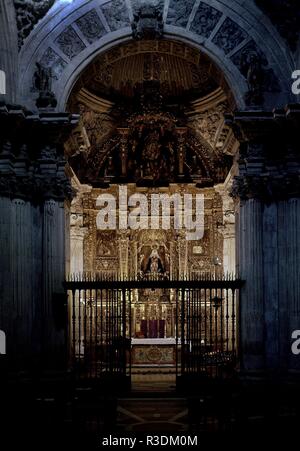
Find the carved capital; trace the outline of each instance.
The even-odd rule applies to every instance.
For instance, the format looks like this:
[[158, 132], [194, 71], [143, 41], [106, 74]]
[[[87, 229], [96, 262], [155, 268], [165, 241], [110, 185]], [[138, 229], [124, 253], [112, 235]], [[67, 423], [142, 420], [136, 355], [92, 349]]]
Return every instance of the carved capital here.
[[16, 115], [16, 107], [3, 105], [0, 109], [0, 120], [3, 125], [3, 144], [0, 148], [0, 194], [5, 197], [25, 199], [35, 203], [42, 203], [46, 198], [60, 201], [72, 199], [74, 193], [70, 181], [66, 174], [63, 144], [65, 138], [77, 122], [77, 118], [64, 114], [46, 114], [39, 116], [28, 113], [18, 106], [18, 114]]
[[71, 239], [74, 240], [83, 241], [88, 232], [88, 228], [87, 227], [83, 227], [71, 225], [70, 230]]
[[253, 198], [258, 199], [265, 203], [270, 204], [270, 203], [295, 197], [300, 197], [300, 171], [295, 174], [279, 174], [276, 176], [263, 175], [265, 174], [250, 176], [236, 177], [233, 184], [231, 195], [239, 198], [242, 200], [247, 200]]
[[232, 128], [240, 141], [239, 175], [235, 177], [231, 193], [233, 197], [245, 200], [252, 198], [256, 198], [268, 203], [300, 196], [300, 162], [297, 139], [300, 122], [300, 110], [298, 105], [289, 105], [283, 110], [276, 110], [272, 112], [247, 112], [237, 113], [226, 121]]

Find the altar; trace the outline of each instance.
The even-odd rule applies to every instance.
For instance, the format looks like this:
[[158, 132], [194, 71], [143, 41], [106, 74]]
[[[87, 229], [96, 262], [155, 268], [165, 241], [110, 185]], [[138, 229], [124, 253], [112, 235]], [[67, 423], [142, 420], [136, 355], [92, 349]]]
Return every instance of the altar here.
[[160, 365], [174, 366], [176, 362], [176, 342], [175, 338], [131, 338], [132, 360], [132, 364], [135, 365], [151, 366], [156, 365]]

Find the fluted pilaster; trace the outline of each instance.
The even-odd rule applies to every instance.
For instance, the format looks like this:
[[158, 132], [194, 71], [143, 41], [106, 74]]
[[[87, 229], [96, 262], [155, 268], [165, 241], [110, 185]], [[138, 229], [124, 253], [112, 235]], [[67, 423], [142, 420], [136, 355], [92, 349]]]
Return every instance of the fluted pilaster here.
[[242, 204], [240, 210], [239, 230], [240, 268], [241, 276], [246, 282], [245, 286], [241, 291], [240, 313], [241, 327], [241, 343], [243, 358], [242, 364], [244, 369], [248, 370], [260, 368], [264, 367], [264, 322], [263, 257], [262, 224], [262, 205], [260, 201], [252, 199]]
[[[278, 238], [278, 204], [274, 203], [268, 205], [264, 205], [263, 210], [263, 283], [264, 319], [264, 329], [265, 365], [267, 369], [278, 368], [280, 363], [279, 360], [279, 318], [281, 314], [280, 308], [278, 270], [279, 257]], [[286, 300], [283, 299], [280, 301], [285, 304]]]
[[[64, 302], [63, 296], [63, 282], [65, 278], [65, 218], [64, 203], [53, 200], [48, 200], [44, 202], [43, 213], [43, 286], [42, 309], [44, 325], [44, 343], [47, 349], [48, 359], [50, 353], [55, 361], [57, 356], [59, 358], [64, 351], [65, 341], [64, 331], [59, 328], [56, 321], [62, 318], [56, 318], [55, 304], [58, 302]], [[60, 305], [59, 312], [63, 312], [63, 307]]]
[[[300, 198], [289, 199], [287, 203], [286, 220], [287, 225], [286, 232], [287, 253], [286, 266], [288, 273], [284, 286], [286, 287], [287, 301], [288, 333], [287, 342], [290, 343], [292, 332], [300, 329]], [[300, 370], [300, 361], [299, 356], [296, 356], [289, 352], [289, 369], [295, 369]]]
[[70, 248], [70, 273], [72, 274], [79, 273], [83, 273], [84, 267], [84, 256], [83, 252], [84, 248], [84, 238], [87, 232], [87, 228], [80, 227], [74, 226], [76, 227], [71, 227], [70, 240], [71, 243]]
[[[1, 248], [0, 257], [0, 300], [1, 298], [0, 307], [0, 327], [9, 338], [11, 335], [11, 331], [13, 330], [12, 321], [11, 287], [13, 276], [11, 269], [11, 238], [12, 208], [11, 199], [0, 197], [0, 250]], [[7, 346], [10, 348], [13, 340], [8, 340]]]
[[17, 355], [23, 355], [24, 359], [30, 354], [31, 334], [34, 318], [34, 308], [32, 288], [32, 262], [33, 258], [32, 251], [32, 241], [34, 238], [32, 223], [32, 212], [30, 203], [20, 199], [14, 199], [12, 203], [11, 244], [11, 259], [12, 281], [11, 299], [13, 312], [13, 324], [14, 331], [13, 335], [14, 339], [13, 347]]

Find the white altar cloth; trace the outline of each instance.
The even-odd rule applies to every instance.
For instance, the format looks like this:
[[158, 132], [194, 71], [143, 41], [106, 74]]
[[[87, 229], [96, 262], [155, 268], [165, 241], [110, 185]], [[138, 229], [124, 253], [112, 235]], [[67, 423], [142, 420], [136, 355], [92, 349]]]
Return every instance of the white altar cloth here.
[[174, 338], [132, 338], [131, 340], [131, 344], [134, 345], [175, 345], [176, 343], [176, 339]]

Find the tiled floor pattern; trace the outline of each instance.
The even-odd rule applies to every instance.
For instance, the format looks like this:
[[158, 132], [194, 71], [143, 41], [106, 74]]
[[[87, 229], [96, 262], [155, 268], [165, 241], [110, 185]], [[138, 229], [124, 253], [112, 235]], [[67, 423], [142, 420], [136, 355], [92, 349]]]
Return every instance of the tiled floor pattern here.
[[146, 398], [130, 398], [126, 399], [120, 399], [118, 403], [118, 429], [123, 431], [132, 432], [178, 432], [178, 433], [187, 431], [187, 417], [188, 413], [186, 400], [182, 399], [172, 398], [167, 399], [165, 398], [150, 399]]

